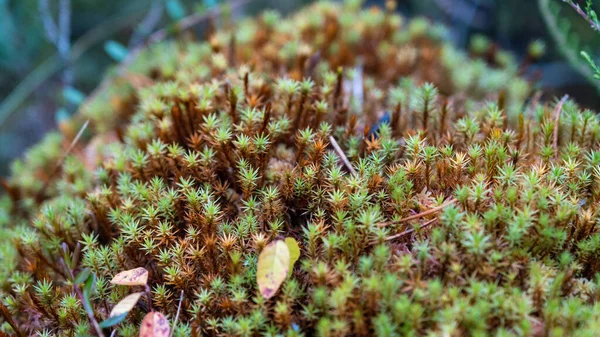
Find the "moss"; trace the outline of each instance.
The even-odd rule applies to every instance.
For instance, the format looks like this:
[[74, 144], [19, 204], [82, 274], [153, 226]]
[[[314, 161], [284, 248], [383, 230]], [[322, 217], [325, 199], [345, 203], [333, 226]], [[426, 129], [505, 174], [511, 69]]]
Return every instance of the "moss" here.
[[[167, 42], [147, 49], [125, 75], [111, 77], [110, 85], [84, 107], [69, 130], [77, 130], [81, 120], [91, 119], [90, 127], [64, 161], [60, 159], [75, 133], [54, 134], [16, 163], [0, 205], [2, 267], [0, 271], [2, 332], [64, 337], [95, 333], [69, 274], [88, 267], [99, 280], [90, 300], [96, 320], [106, 319], [112, 307], [131, 290], [108, 282], [117, 272], [137, 267], [148, 268], [152, 306], [145, 297], [116, 329], [119, 335], [134, 336], [144, 314], [152, 307], [174, 321], [182, 292], [182, 308], [174, 335], [250, 336], [254, 335], [501, 336], [597, 335], [600, 331], [598, 298], [600, 235], [598, 228], [600, 161], [598, 117], [570, 101], [525, 103], [531, 87], [507, 56], [482, 55], [473, 60], [440, 40], [443, 30], [422, 18], [411, 21], [378, 9], [359, 10], [356, 3], [341, 5], [320, 2], [284, 20], [272, 12], [240, 24], [235, 31], [220, 31], [207, 42]], [[258, 293], [256, 282], [257, 256], [265, 245], [281, 236], [293, 236], [301, 245], [301, 259], [274, 298], [266, 300]]]

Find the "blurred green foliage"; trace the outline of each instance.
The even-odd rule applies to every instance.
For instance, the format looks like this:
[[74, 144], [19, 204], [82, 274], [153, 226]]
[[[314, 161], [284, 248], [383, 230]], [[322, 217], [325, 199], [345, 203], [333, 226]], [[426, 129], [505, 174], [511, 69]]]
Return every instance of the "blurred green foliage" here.
[[[86, 0], [71, 0], [70, 31], [69, 41], [71, 45], [68, 65], [61, 59], [56, 46], [47, 39], [42, 18], [44, 14], [39, 8], [40, 0], [0, 0], [0, 79], [0, 175], [6, 174], [7, 165], [14, 158], [19, 156], [25, 148], [35, 144], [47, 131], [56, 127], [56, 120], [73, 113], [77, 107], [75, 96], [89, 94], [102, 80], [107, 67], [114, 65], [117, 48], [122, 58], [129, 48], [144, 41], [149, 34], [195, 12], [201, 12], [225, 0], [131, 0], [127, 1], [113, 0], [100, 1]], [[275, 0], [251, 0], [238, 15], [251, 15], [265, 8], [275, 8], [283, 12], [288, 12], [311, 1], [305, 0], [282, 2]], [[47, 0], [49, 7], [49, 15], [58, 27], [59, 21], [59, 5], [61, 0]], [[72, 73], [73, 81], [64, 85], [62, 75], [65, 68]]]

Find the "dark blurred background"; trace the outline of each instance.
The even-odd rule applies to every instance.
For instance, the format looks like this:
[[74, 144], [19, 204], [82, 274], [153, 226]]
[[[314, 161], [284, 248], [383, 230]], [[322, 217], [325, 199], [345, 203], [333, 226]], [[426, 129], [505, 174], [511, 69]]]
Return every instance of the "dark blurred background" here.
[[[56, 123], [74, 113], [78, 105], [101, 81], [105, 71], [119, 62], [134, 47], [143, 42], [150, 33], [195, 13], [199, 13], [223, 5], [227, 1], [209, 0], [0, 0], [0, 175], [6, 175], [11, 160], [21, 155], [25, 149], [40, 140], [46, 132], [56, 128]], [[398, 0], [397, 10], [408, 16], [425, 16], [446, 24], [449, 30], [449, 38], [458, 47], [468, 49], [477, 41], [481, 43], [480, 35], [514, 54], [517, 60], [525, 59], [532, 41], [539, 40], [545, 43], [545, 55], [531, 67], [529, 76], [538, 76], [538, 87], [544, 90], [548, 97], [568, 93], [584, 106], [596, 109], [600, 107], [599, 82], [591, 77], [587, 65], [578, 54], [581, 49], [588, 50], [592, 56], [600, 56], [600, 51], [589, 46], [599, 46], [600, 34], [591, 29], [590, 25], [561, 0]], [[265, 9], [276, 9], [286, 14], [312, 1], [309, 0], [251, 0], [233, 12], [235, 16], [255, 15]], [[366, 1], [366, 6], [376, 5], [384, 6], [385, 1]]]

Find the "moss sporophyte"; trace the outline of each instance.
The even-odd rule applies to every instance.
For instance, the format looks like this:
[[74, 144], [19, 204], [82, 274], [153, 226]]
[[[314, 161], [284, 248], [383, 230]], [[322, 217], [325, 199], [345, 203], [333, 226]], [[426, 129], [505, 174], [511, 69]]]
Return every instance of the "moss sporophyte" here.
[[[123, 73], [108, 75], [108, 85], [87, 101], [63, 133], [52, 133], [12, 165], [13, 175], [1, 184], [6, 191], [0, 200], [0, 294], [0, 334], [26, 336], [150, 335], [206, 336], [600, 336], [600, 228], [600, 124], [596, 113], [581, 109], [573, 100], [539, 101], [511, 56], [499, 50], [490, 54], [481, 40], [470, 57], [444, 41], [445, 29], [423, 18], [407, 20], [388, 9], [364, 8], [357, 0], [339, 4], [319, 2], [285, 19], [270, 11], [215, 32], [207, 41], [174, 40], [149, 46]], [[262, 281], [270, 282], [268, 294], [262, 291]]]

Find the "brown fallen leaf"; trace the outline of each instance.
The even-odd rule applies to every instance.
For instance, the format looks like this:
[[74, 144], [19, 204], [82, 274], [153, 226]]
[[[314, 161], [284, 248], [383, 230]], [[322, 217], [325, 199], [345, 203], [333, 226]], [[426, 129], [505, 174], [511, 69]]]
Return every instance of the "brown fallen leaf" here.
[[153, 312], [148, 313], [144, 318], [141, 324], [139, 336], [142, 337], [170, 337], [170, 328], [169, 323], [165, 316], [159, 312]]
[[146, 285], [148, 278], [148, 271], [142, 267], [137, 268], [121, 272], [114, 276], [110, 283], [114, 284], [123, 285], [133, 286], [138, 285]]

